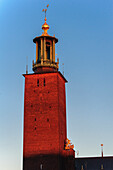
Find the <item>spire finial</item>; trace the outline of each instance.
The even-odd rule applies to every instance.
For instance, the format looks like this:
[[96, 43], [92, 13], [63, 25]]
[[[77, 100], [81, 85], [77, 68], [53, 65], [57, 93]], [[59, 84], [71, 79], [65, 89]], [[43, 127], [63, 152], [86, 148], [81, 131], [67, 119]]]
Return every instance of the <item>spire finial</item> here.
[[[47, 21], [46, 16], [47, 9], [43, 9], [42, 12], [45, 12], [45, 20], [44, 18], [45, 22], [42, 26], [42, 28], [44, 31], [44, 35], [48, 35], [47, 30], [48, 32], [49, 26], [46, 22]], [[48, 9], [49, 5], [49, 3], [47, 6]]]

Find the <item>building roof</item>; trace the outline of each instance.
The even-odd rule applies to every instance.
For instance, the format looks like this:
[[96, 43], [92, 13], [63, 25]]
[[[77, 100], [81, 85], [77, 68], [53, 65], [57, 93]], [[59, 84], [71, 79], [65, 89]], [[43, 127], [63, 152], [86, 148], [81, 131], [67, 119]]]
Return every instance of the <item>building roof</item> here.
[[82, 166], [84, 170], [101, 170], [103, 166], [103, 170], [113, 170], [113, 156], [108, 156], [106, 157], [87, 157], [79, 158], [75, 158], [75, 170], [81, 170], [81, 168]]

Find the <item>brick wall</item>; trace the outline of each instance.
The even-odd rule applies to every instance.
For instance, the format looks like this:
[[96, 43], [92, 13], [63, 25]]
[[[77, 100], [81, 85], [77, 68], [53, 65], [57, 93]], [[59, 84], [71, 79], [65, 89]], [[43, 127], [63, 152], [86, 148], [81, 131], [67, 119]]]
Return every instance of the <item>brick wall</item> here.
[[[24, 106], [24, 135], [23, 158], [23, 169], [26, 170], [31, 170], [40, 169], [40, 164], [43, 163], [43, 165], [47, 170], [54, 169], [58, 170], [65, 169], [68, 167], [66, 163], [67, 161], [72, 160], [73, 154], [69, 155], [70, 152], [65, 151], [64, 148], [64, 144], [67, 137], [66, 122], [66, 108], [65, 87], [65, 83], [66, 81], [58, 71], [54, 73], [32, 74], [28, 74], [24, 75], [25, 77], [25, 83]], [[71, 160], [69, 157], [71, 156]], [[72, 169], [71, 167], [70, 170]]]
[[66, 116], [65, 89], [65, 82], [64, 80], [59, 73], [49, 73], [47, 74], [39, 74], [25, 75], [25, 88], [24, 119], [24, 155], [28, 156], [31, 155], [42, 153], [59, 153], [59, 150], [64, 148], [64, 141], [66, 138]]

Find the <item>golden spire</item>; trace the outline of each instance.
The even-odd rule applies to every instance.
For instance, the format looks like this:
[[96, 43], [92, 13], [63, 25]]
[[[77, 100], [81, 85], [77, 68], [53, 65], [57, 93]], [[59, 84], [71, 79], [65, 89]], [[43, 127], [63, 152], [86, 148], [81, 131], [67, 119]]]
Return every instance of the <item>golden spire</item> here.
[[[44, 31], [43, 35], [48, 35], [47, 30], [48, 32], [49, 26], [46, 22], [47, 21], [46, 16], [47, 9], [43, 9], [42, 12], [45, 12], [45, 20], [44, 18], [45, 22], [42, 26], [42, 28]], [[48, 9], [49, 5], [49, 3], [47, 6]]]

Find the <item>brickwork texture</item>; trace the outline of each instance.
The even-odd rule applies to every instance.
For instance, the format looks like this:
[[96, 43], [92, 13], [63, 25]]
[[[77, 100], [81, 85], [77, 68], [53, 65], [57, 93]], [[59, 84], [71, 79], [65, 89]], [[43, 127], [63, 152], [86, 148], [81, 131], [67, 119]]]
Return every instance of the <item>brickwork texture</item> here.
[[67, 137], [66, 120], [66, 108], [65, 85], [65, 80], [58, 71], [54, 73], [32, 74], [28, 74], [24, 75], [25, 79], [25, 83], [24, 106], [24, 128], [23, 161], [23, 170], [40, 170], [41, 168], [47, 170], [74, 170], [74, 151], [72, 150], [67, 151], [64, 149], [65, 141]]

